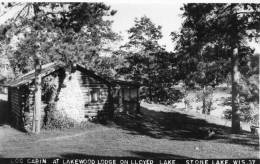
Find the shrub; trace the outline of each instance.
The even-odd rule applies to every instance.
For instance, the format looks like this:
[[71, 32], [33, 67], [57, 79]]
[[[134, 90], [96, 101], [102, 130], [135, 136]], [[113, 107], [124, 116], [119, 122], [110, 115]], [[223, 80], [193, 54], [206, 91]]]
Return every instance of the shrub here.
[[186, 110], [191, 110], [192, 108], [192, 102], [194, 101], [194, 97], [190, 95], [189, 95], [187, 91], [185, 91], [184, 102]]
[[253, 115], [250, 122], [251, 122], [251, 125], [259, 126], [259, 114], [254, 114], [256, 115]]
[[232, 110], [231, 109], [227, 109], [223, 111], [224, 118], [228, 120], [231, 120], [232, 118]]
[[[240, 107], [239, 111], [240, 119], [242, 122], [246, 122], [251, 124], [252, 125], [259, 126], [259, 111], [257, 110], [252, 109], [248, 107], [242, 107], [244, 106]], [[226, 119], [231, 120], [232, 116], [232, 109], [228, 109], [223, 112], [225, 120]]]
[[150, 100], [148, 88], [141, 88], [140, 91], [140, 99], [142, 99], [146, 102], [150, 103], [152, 102], [159, 103], [167, 105], [172, 104], [178, 101], [185, 96], [184, 95], [180, 90], [178, 90], [173, 88], [169, 86], [164, 87], [158, 86], [153, 86], [152, 91], [152, 96]]
[[23, 117], [24, 129], [25, 131], [30, 132], [32, 128], [32, 120], [33, 122], [31, 115], [30, 117], [31, 113], [29, 112], [24, 112], [24, 119]]
[[92, 121], [90, 122], [105, 124], [111, 120], [112, 118], [111, 116], [110, 118], [108, 112], [104, 111], [98, 111], [97, 116], [94, 117], [88, 120]]
[[42, 101], [46, 103], [48, 103], [54, 100], [55, 95], [56, 96], [58, 88], [58, 83], [57, 78], [56, 78], [53, 76], [48, 76], [43, 79], [42, 86]]
[[56, 110], [56, 104], [54, 103], [50, 103], [52, 104], [48, 104], [45, 109], [45, 115], [43, 128], [48, 129], [53, 129], [57, 128], [61, 129], [66, 128], [71, 128], [75, 126], [75, 122], [71, 119], [66, 116], [64, 116], [61, 112]]
[[207, 87], [203, 89], [203, 91], [197, 93], [196, 98], [197, 96], [196, 100], [198, 101], [202, 101], [203, 105], [202, 106], [202, 113], [205, 114], [210, 114], [211, 111], [214, 110], [213, 105], [213, 89], [211, 87]]

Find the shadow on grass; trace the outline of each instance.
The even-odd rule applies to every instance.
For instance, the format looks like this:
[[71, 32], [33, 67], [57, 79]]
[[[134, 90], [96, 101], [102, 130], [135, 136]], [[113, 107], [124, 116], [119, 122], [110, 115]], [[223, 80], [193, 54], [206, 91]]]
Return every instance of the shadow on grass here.
[[61, 158], [86, 158], [91, 159], [89, 158], [96, 159], [115, 159], [117, 158], [122, 159], [127, 158], [144, 159], [185, 159], [189, 158], [189, 157], [177, 155], [172, 154], [160, 153], [149, 152], [137, 151], [133, 151], [129, 152], [133, 155], [128, 156], [99, 156], [91, 155], [76, 153], [69, 153], [61, 154]]
[[189, 115], [176, 112], [159, 112], [147, 109], [142, 107], [141, 110], [142, 116], [121, 115], [115, 118], [114, 121], [118, 126], [125, 130], [127, 130], [132, 134], [142, 135], [146, 135], [155, 138], [163, 138], [177, 140], [198, 140], [206, 138], [208, 128], [211, 128], [215, 130], [219, 133], [223, 133], [223, 131], [228, 130], [226, 127], [221, 126], [221, 127], [214, 124], [210, 124], [204, 120], [193, 117]]
[[190, 157], [183, 156], [172, 154], [160, 153], [148, 152], [136, 151], [131, 152], [141, 158], [158, 159], [187, 159], [192, 157]]
[[246, 146], [252, 147], [256, 150], [259, 150], [259, 140], [258, 136], [256, 136], [246, 132], [239, 134], [228, 134], [220, 135], [214, 139], [218, 142], [233, 144], [245, 145]]
[[144, 135], [160, 139], [166, 139], [186, 141], [205, 140], [207, 139], [209, 129], [213, 129], [216, 134], [211, 140], [218, 142], [230, 143], [243, 145], [250, 146], [259, 146], [258, 139], [257, 137], [253, 137], [250, 133], [244, 132], [235, 136], [230, 135], [231, 128], [225, 126], [209, 123], [203, 119], [197, 118], [186, 114], [175, 112], [166, 112], [149, 110], [142, 107], [141, 110], [142, 116], [122, 115], [116, 116], [114, 119], [116, 126], [125, 130], [134, 135]]

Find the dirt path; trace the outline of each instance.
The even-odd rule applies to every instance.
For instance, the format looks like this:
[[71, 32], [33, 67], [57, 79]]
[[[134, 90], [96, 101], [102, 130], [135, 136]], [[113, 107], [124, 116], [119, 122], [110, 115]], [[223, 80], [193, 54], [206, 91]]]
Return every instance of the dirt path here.
[[68, 140], [79, 137], [92, 133], [95, 133], [100, 131], [104, 132], [110, 130], [110, 128], [102, 127], [103, 128], [98, 128], [89, 130], [82, 132], [76, 133], [78, 134], [73, 134], [61, 136], [46, 138], [40, 139], [35, 142], [44, 142], [53, 141]]

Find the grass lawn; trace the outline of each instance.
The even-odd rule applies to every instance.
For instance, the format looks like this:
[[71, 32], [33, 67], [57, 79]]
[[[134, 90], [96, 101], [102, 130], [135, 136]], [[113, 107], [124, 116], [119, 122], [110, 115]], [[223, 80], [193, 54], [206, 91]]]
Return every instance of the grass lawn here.
[[[115, 121], [105, 125], [90, 123], [87, 128], [80, 128], [61, 130], [42, 130], [39, 135], [29, 135], [16, 130], [8, 126], [0, 126], [0, 157], [61, 157], [65, 158], [74, 157], [87, 157], [91, 156], [106, 157], [112, 156], [117, 157], [159, 158], [258, 158], [259, 148], [259, 139], [245, 131], [239, 135], [229, 135], [230, 127], [215, 124], [195, 116], [177, 112], [173, 110], [170, 112], [149, 110], [143, 107], [141, 116], [134, 117], [126, 115], [116, 118]], [[205, 132], [209, 128], [213, 129], [217, 132], [215, 138], [209, 140], [205, 138]]]

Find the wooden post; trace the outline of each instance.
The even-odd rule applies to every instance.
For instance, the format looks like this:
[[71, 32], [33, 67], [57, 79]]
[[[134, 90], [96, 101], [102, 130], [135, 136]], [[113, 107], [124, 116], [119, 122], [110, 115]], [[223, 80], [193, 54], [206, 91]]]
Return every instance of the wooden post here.
[[39, 59], [36, 59], [35, 62], [35, 94], [34, 106], [33, 121], [33, 132], [37, 134], [40, 132], [41, 116], [41, 74], [40, 76], [41, 70], [41, 64]]

